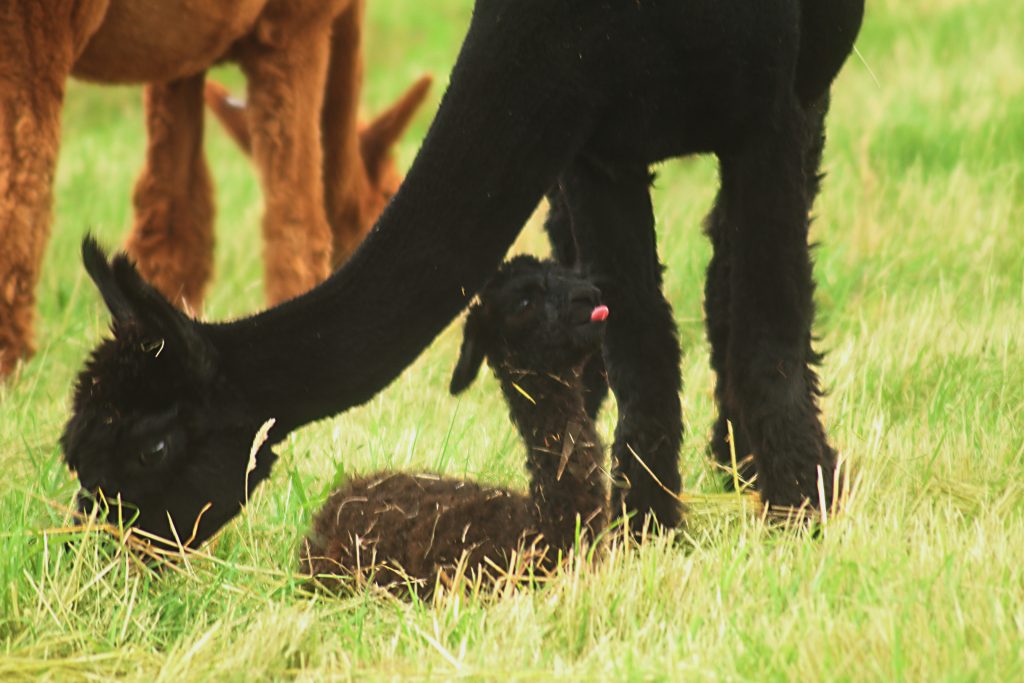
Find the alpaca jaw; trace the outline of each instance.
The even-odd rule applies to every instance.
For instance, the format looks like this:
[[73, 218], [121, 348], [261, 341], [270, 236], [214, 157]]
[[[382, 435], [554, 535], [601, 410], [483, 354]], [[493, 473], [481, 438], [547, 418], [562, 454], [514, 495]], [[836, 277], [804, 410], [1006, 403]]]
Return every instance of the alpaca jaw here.
[[[78, 476], [81, 487], [77, 499], [79, 513], [86, 516], [95, 514], [113, 525], [141, 529], [155, 544], [169, 547], [198, 546], [239, 513], [259, 484], [268, 477], [277, 456], [267, 443], [259, 445], [250, 463], [250, 446], [257, 429], [232, 419], [229, 411], [221, 414], [225, 421], [215, 428], [197, 423], [193, 416], [181, 415], [175, 423], [160, 427], [146, 438], [149, 442], [176, 441], [165, 459], [158, 463], [140, 462], [139, 439], [127, 434], [112, 435], [105, 421], [71, 420], [62, 439], [66, 463]], [[131, 420], [145, 423], [150, 414], [144, 411], [124, 415]]]
[[[67, 426], [61, 440], [67, 465], [79, 478], [78, 510], [84, 515], [96, 514], [114, 526], [134, 527], [146, 532], [146, 536], [165, 540], [165, 547], [198, 546], [240, 512], [258, 485], [268, 477], [277, 456], [268, 443], [259, 444], [250, 463], [250, 451], [259, 428], [238, 406], [231, 406], [228, 397], [214, 391], [210, 400], [199, 404], [205, 414], [155, 404], [136, 406], [108, 402], [107, 397], [85, 393], [80, 388], [89, 385], [93, 375], [83, 373], [76, 398], [77, 411]], [[112, 416], [144, 429], [122, 430], [112, 429]], [[161, 446], [162, 457], [154, 462], [152, 443]], [[166, 378], [151, 373], [155, 386]], [[102, 372], [110, 366], [91, 367]]]

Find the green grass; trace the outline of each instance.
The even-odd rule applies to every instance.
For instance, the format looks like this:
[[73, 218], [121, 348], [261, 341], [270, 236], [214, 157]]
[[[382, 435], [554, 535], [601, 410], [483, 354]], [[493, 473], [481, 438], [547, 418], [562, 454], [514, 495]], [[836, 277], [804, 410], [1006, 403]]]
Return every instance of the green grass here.
[[[40, 532], [67, 521], [49, 502], [68, 505], [75, 491], [57, 447], [73, 376], [107, 325], [107, 316], [77, 260], [79, 239], [90, 228], [107, 244], [119, 244], [130, 221], [130, 191], [143, 151], [139, 90], [72, 85], [68, 98], [53, 231], [40, 288], [39, 355], [0, 395], [0, 679], [96, 679], [117, 676], [131, 680], [386, 679], [413, 677], [550, 680], [1020, 680], [1024, 673], [1024, 233], [1024, 5], [1013, 0], [872, 0], [858, 48], [835, 86], [825, 165], [829, 174], [816, 213], [819, 332], [827, 349], [825, 416], [832, 438], [857, 471], [853, 501], [821, 539], [765, 531], [754, 519], [701, 514], [682, 537], [615, 553], [602, 565], [570, 572], [546, 588], [499, 599], [452, 597], [438, 604], [403, 604], [365, 593], [337, 600], [306, 596], [293, 577], [294, 548], [318, 502], [342, 478], [374, 468], [429, 468], [523, 486], [522, 454], [492, 379], [483, 380], [459, 401], [445, 394], [459, 333], [453, 326], [390, 388], [366, 406], [291, 435], [272, 479], [211, 549], [214, 557], [160, 577], [137, 571], [108, 540], [92, 538], [68, 553], [61, 534]], [[715, 492], [719, 488], [703, 452], [713, 413], [700, 298], [709, 248], [698, 227], [716, 189], [714, 163], [705, 159], [667, 164], [660, 171], [656, 201], [663, 259], [683, 345], [684, 403], [689, 426], [681, 457], [688, 492]], [[439, 78], [428, 108], [434, 109], [467, 22], [471, 0], [371, 1], [366, 98], [368, 111], [382, 107], [424, 70]], [[260, 307], [259, 194], [251, 167], [213, 125], [208, 146], [218, 190], [219, 224], [217, 271], [206, 314], [221, 319]], [[424, 114], [399, 152], [408, 164], [430, 117]], [[517, 247], [542, 252], [545, 243], [534, 220]], [[238, 73], [223, 69], [218, 76], [238, 85]], [[610, 437], [613, 416], [603, 416], [602, 431]]]

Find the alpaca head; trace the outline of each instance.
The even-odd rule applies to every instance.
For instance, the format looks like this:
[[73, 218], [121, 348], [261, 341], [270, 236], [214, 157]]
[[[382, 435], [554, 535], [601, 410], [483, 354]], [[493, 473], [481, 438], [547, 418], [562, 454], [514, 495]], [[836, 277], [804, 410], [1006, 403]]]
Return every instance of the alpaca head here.
[[600, 351], [608, 309], [600, 304], [600, 292], [592, 283], [573, 272], [550, 261], [541, 262], [531, 256], [520, 256], [507, 261], [480, 293], [478, 302], [471, 307], [467, 316], [459, 359], [451, 381], [451, 393], [459, 393], [473, 381], [484, 359], [496, 370], [522, 370], [537, 373], [560, 374], [578, 367], [591, 355]]
[[217, 352], [196, 323], [171, 306], [157, 291], [143, 281], [124, 254], [109, 261], [92, 238], [86, 238], [82, 248], [85, 266], [113, 316], [113, 337], [100, 343], [77, 380], [72, 413], [61, 438], [65, 460], [78, 477], [81, 488], [79, 508], [89, 513], [97, 503], [114, 525], [120, 521], [175, 543], [199, 545], [241, 509], [249, 492], [268, 475], [276, 456], [265, 443], [260, 445], [250, 472], [250, 450], [261, 425], [244, 410], [244, 402], [219, 375]]

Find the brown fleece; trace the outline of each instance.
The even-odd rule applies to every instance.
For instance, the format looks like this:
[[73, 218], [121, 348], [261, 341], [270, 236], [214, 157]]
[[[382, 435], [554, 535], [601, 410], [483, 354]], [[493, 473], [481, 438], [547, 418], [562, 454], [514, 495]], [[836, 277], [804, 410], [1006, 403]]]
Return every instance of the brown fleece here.
[[[529, 495], [501, 487], [486, 487], [473, 481], [430, 474], [382, 472], [350, 481], [332, 494], [313, 520], [313, 528], [300, 547], [300, 568], [328, 590], [339, 591], [370, 582], [402, 594], [413, 592], [428, 597], [438, 581], [450, 580], [458, 573], [491, 580], [505, 572], [550, 573], [572, 549], [577, 538], [590, 545], [607, 525], [608, 507], [603, 448], [585, 408], [579, 369], [557, 376], [512, 373], [507, 367], [494, 367], [513, 418], [526, 446], [526, 462], [530, 477]], [[532, 397], [526, 401], [520, 390]]]
[[[358, 149], [358, 142], [346, 147], [329, 138], [356, 140], [355, 115], [360, 79], [344, 75], [349, 64], [359, 64], [359, 35], [365, 0], [240, 0], [230, 3], [199, 3], [189, 0], [10, 0], [0, 4], [0, 245], [0, 378], [10, 374], [19, 360], [32, 355], [34, 294], [51, 220], [52, 186], [60, 138], [59, 119], [67, 77], [73, 75], [103, 83], [146, 83], [147, 161], [133, 193], [137, 218], [126, 246], [144, 275], [179, 306], [198, 311], [212, 270], [213, 216], [212, 188], [202, 149], [202, 110], [205, 69], [222, 60], [238, 61], [249, 80], [248, 128], [266, 202], [264, 221], [267, 299], [271, 305], [299, 294], [322, 280], [341, 256], [332, 256], [335, 223], [324, 207], [364, 205], [364, 162], [341, 149]], [[325, 137], [326, 152], [321, 144], [320, 120], [330, 112], [335, 130]], [[346, 257], [353, 247], [339, 239], [339, 254]], [[324, 178], [339, 179], [324, 197]]]
[[[325, 194], [327, 213], [333, 236], [333, 265], [340, 268], [366, 235], [402, 181], [402, 176], [392, 152], [395, 145], [410, 124], [414, 115], [425, 99], [433, 79], [426, 75], [419, 79], [392, 105], [369, 122], [360, 123], [358, 127], [358, 157], [354, 163], [349, 157], [350, 144], [335, 144], [339, 137], [338, 131], [347, 129], [343, 119], [331, 119], [327, 114], [328, 104], [325, 100], [325, 114], [323, 118]], [[251, 154], [251, 138], [248, 121], [248, 108], [243, 100], [236, 98], [220, 83], [207, 80], [204, 93], [206, 103], [225, 130], [244, 153]]]
[[32, 341], [36, 286], [51, 220], [52, 187], [60, 137], [59, 120], [67, 76], [77, 55], [98, 25], [107, 7], [107, 0], [51, 0], [45, 3], [24, 1], [0, 3], [0, 246], [0, 378], [12, 373], [19, 359], [30, 357], [35, 350]]
[[145, 111], [149, 137], [145, 165], [136, 183], [133, 198], [136, 218], [134, 228], [128, 239], [127, 250], [138, 261], [140, 273], [180, 308], [197, 313], [201, 312], [204, 290], [213, 268], [213, 195], [210, 177], [202, 147], [203, 122], [202, 113], [203, 79], [200, 75], [164, 84], [149, 85], [145, 90]]

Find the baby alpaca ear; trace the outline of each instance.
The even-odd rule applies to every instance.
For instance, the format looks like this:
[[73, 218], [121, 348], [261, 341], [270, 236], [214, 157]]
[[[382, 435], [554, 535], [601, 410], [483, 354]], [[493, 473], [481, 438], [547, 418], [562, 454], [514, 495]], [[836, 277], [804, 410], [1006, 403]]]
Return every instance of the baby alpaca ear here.
[[464, 328], [464, 334], [457, 363], [452, 376], [450, 386], [450, 393], [455, 396], [466, 389], [474, 380], [485, 357], [485, 348], [483, 312], [478, 304], [471, 307]]

